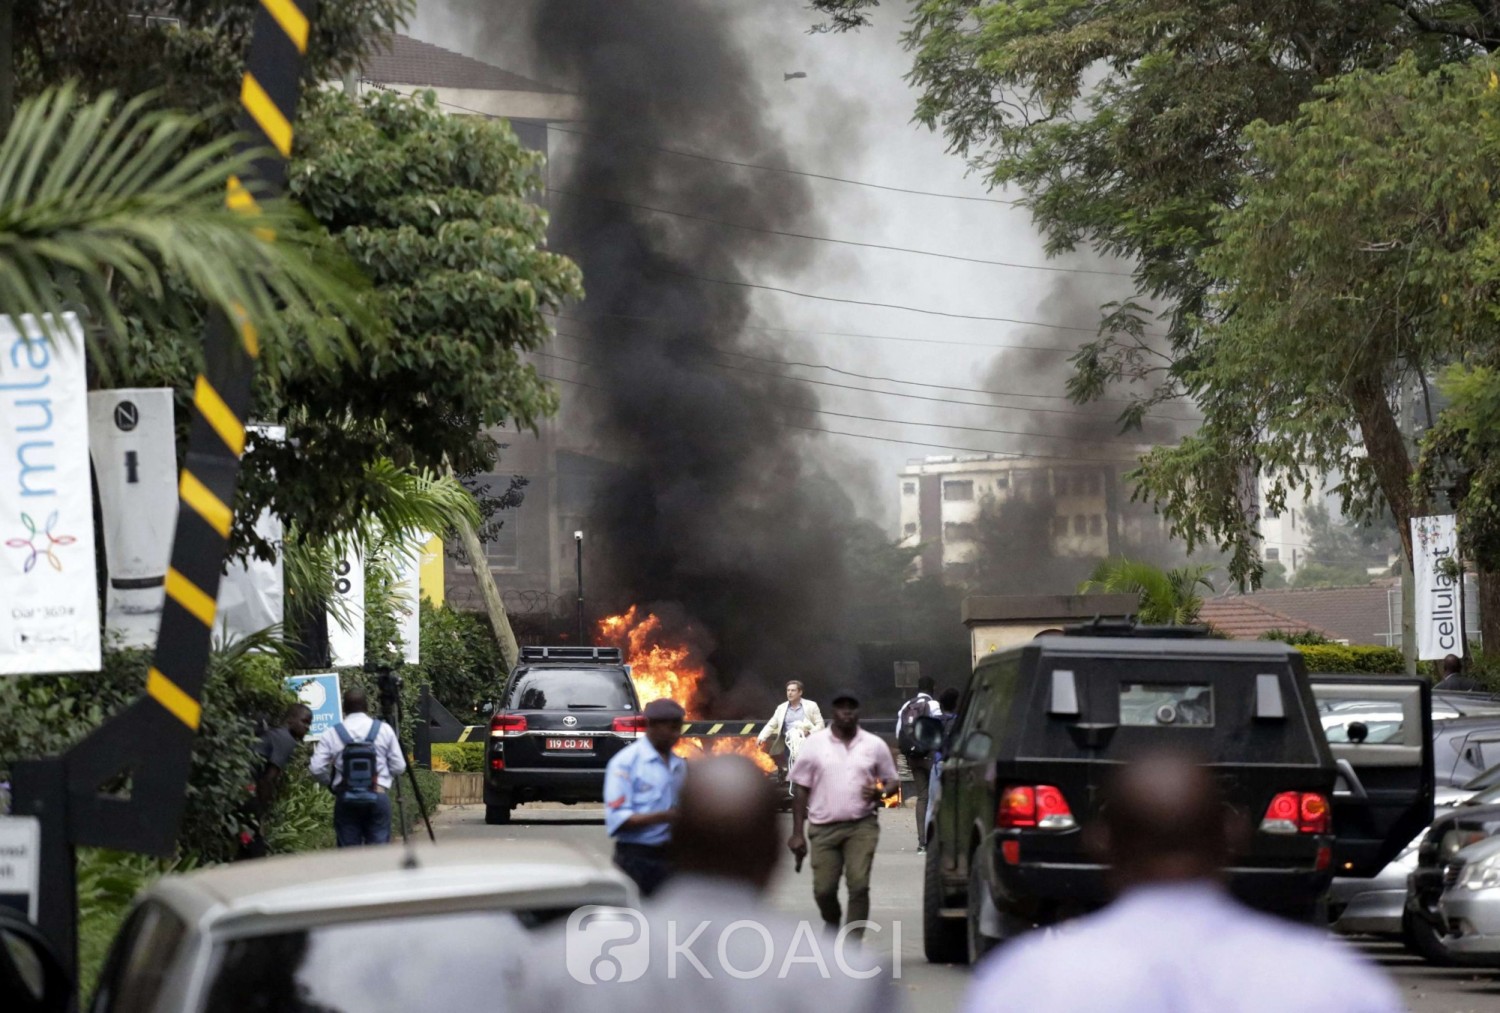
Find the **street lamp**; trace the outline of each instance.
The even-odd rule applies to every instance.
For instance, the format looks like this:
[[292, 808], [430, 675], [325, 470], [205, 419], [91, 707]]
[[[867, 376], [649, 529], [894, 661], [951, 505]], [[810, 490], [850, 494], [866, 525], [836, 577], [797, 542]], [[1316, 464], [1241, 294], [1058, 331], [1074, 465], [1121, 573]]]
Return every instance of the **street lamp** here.
[[584, 597], [582, 555], [583, 533], [581, 530], [574, 532], [576, 551], [577, 605], [578, 643], [583, 646], [586, 640], [584, 612]]

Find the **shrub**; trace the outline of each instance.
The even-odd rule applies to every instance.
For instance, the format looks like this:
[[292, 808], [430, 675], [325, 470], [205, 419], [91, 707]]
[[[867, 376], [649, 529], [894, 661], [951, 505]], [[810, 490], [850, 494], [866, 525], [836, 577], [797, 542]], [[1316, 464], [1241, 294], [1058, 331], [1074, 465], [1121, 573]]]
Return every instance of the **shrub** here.
[[499, 694], [506, 676], [495, 636], [486, 616], [432, 604], [425, 598], [421, 604], [421, 668], [435, 698], [462, 720], [469, 720], [475, 713], [477, 705]]
[[1333, 643], [1329, 638], [1311, 630], [1306, 630], [1295, 633], [1278, 629], [1272, 629], [1262, 634], [1259, 639], [1265, 641], [1280, 641], [1294, 646], [1325, 645]]
[[484, 742], [464, 742], [460, 743], [437, 743], [432, 745], [433, 770], [459, 773], [475, 773], [484, 771], [485, 747]]
[[1350, 646], [1335, 644], [1309, 645], [1299, 647], [1308, 671], [1314, 673], [1348, 673], [1399, 674], [1404, 672], [1404, 657], [1399, 649], [1376, 646]]

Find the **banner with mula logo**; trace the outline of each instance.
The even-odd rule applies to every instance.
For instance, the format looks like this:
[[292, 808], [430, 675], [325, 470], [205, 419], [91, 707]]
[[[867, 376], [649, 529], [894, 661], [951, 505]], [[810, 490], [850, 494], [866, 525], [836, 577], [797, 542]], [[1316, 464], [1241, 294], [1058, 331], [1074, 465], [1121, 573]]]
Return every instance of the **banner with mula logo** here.
[[99, 671], [101, 660], [90, 471], [84, 337], [75, 315], [63, 318], [67, 340], [50, 340], [34, 316], [0, 316], [0, 674]]
[[1455, 568], [1459, 557], [1455, 515], [1436, 515], [1410, 518], [1414, 562], [1413, 573], [1417, 656], [1419, 660], [1439, 660], [1450, 654], [1462, 657], [1465, 652], [1463, 612], [1459, 575]]

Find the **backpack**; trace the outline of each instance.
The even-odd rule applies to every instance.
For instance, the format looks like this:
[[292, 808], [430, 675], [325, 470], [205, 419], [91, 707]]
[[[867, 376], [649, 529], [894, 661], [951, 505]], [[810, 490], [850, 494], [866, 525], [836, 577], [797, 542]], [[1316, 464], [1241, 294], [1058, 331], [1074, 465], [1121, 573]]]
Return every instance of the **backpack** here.
[[909, 757], [923, 758], [929, 755], [929, 750], [919, 744], [915, 735], [915, 726], [917, 719], [928, 715], [931, 697], [925, 694], [919, 694], [904, 705], [898, 715], [898, 732], [897, 745], [901, 753]]
[[337, 794], [346, 805], [366, 806], [375, 804], [379, 796], [376, 739], [383, 724], [378, 720], [373, 720], [368, 733], [362, 741], [355, 741], [342, 723], [336, 725], [335, 730], [344, 746], [339, 758], [341, 779]]

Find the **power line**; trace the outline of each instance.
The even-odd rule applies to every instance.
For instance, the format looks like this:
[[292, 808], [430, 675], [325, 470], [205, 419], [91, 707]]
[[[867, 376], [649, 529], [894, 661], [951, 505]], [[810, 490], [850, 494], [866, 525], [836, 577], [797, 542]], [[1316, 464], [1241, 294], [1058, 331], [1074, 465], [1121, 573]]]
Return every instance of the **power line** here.
[[[887, 191], [946, 199], [1016, 206], [1022, 204], [1020, 200], [955, 194], [900, 187], [795, 169], [733, 160], [633, 140], [610, 136], [611, 143], [624, 143], [659, 151], [679, 157], [749, 169], [793, 175]], [[562, 127], [548, 122], [547, 129], [578, 136], [594, 136], [597, 132]]]
[[1130, 272], [1029, 264], [997, 260], [912, 248], [814, 235], [742, 224], [677, 210], [658, 207], [552, 187], [548, 187], [547, 192], [706, 223], [733, 229], [810, 241], [931, 257], [976, 264], [1055, 273], [1097, 275], [1130, 278]]
[[[786, 428], [861, 439], [895, 445], [912, 446], [949, 450], [1016, 459], [1117, 464], [1136, 464], [1136, 458], [1102, 458], [1036, 454], [959, 446], [898, 439], [801, 425], [771, 419], [771, 424]], [[542, 374], [537, 375], [543, 379], [612, 394], [609, 388], [570, 379]]]

